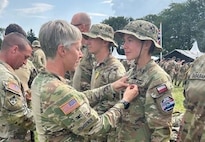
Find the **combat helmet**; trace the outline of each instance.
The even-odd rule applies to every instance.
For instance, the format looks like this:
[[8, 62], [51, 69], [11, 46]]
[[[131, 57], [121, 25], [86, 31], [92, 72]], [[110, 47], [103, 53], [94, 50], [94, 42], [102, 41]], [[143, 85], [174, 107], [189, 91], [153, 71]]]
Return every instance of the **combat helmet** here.
[[104, 41], [108, 41], [108, 42], [112, 43], [112, 45], [116, 47], [118, 46], [114, 40], [114, 31], [112, 27], [108, 25], [104, 24], [96, 24], [92, 25], [92, 26], [89, 32], [83, 32], [82, 34], [85, 39], [88, 39], [89, 37], [92, 38], [100, 38], [104, 40]]
[[39, 41], [38, 40], [34, 40], [32, 43], [32, 47], [35, 47], [40, 48], [41, 46]]
[[124, 34], [127, 34], [135, 36], [137, 39], [144, 40], [149, 40], [153, 41], [153, 42], [155, 46], [155, 51], [160, 52], [162, 51], [162, 47], [159, 45], [158, 40], [158, 35], [159, 31], [157, 27], [153, 24], [147, 21], [143, 20], [134, 20], [136, 21], [132, 21], [127, 24], [123, 29], [124, 30], [117, 30], [115, 34], [117, 36], [123, 37]]

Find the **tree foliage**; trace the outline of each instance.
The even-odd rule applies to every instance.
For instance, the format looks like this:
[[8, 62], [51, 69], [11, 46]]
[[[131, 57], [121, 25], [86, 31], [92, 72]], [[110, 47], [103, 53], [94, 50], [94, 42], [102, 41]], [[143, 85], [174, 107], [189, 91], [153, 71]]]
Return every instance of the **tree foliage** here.
[[[192, 45], [196, 39], [197, 40], [200, 51], [205, 52], [205, 21], [204, 23], [205, 15], [205, 1], [203, 0], [187, 0], [187, 2], [181, 3], [174, 3], [170, 4], [169, 8], [165, 9], [158, 14], [159, 15], [148, 15], [144, 17], [140, 18], [149, 21], [155, 24], [155, 25], [159, 27], [160, 23], [162, 23], [162, 43], [164, 50], [163, 49], [164, 54], [171, 51], [175, 49], [180, 49], [189, 50], [192, 46]], [[112, 26], [114, 30], [118, 30], [123, 28], [128, 22], [134, 20], [133, 18], [119, 17], [108, 17], [110, 18], [103, 20], [105, 21], [101, 22], [109, 25]], [[117, 40], [119, 44], [120, 43], [118, 38]]]
[[5, 29], [4, 28], [0, 28], [0, 45], [1, 47], [2, 39]]
[[36, 35], [35, 34], [31, 28], [29, 32], [27, 32], [27, 38], [31, 43], [38, 38], [34, 36]]

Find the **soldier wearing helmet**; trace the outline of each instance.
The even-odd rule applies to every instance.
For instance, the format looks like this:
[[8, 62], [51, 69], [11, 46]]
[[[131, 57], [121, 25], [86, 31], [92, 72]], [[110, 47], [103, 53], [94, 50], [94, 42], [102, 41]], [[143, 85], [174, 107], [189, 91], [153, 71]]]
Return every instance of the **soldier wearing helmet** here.
[[157, 40], [158, 34], [158, 28], [153, 24], [147, 21], [141, 20], [136, 20], [129, 23], [121, 30], [116, 31], [115, 35], [123, 38], [124, 42], [123, 46], [127, 60], [135, 60], [135, 66], [131, 67], [127, 74], [129, 79], [127, 80], [131, 83], [134, 83], [138, 85], [140, 91], [139, 95], [135, 100], [130, 106], [130, 111], [125, 113], [120, 125], [118, 137], [119, 141], [146, 142], [166, 142], [170, 140], [171, 130], [171, 122], [172, 114], [175, 102], [172, 96], [172, 84], [170, 76], [156, 63], [151, 59], [152, 52], [158, 52], [162, 51], [162, 47], [158, 44]]
[[45, 69], [46, 61], [46, 57], [42, 49], [41, 48], [40, 42], [38, 40], [34, 40], [32, 43], [33, 51], [33, 56], [32, 61], [34, 65], [38, 71], [38, 72], [43, 70]]

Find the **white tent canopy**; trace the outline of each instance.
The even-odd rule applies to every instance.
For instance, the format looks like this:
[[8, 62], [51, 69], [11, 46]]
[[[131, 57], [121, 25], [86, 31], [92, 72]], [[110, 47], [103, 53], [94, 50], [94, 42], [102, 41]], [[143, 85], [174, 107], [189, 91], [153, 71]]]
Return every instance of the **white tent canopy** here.
[[195, 54], [200, 56], [201, 53], [198, 47], [197, 41], [196, 40], [193, 44], [192, 48], [190, 50], [191, 53]]
[[198, 47], [197, 41], [196, 40], [193, 44], [191, 49], [190, 50], [186, 50], [176, 49], [172, 51], [168, 54], [163, 57], [166, 58], [172, 58], [174, 56], [177, 58], [184, 60], [188, 62], [192, 62], [193, 61], [197, 58], [204, 54], [202, 51], [201, 53]]

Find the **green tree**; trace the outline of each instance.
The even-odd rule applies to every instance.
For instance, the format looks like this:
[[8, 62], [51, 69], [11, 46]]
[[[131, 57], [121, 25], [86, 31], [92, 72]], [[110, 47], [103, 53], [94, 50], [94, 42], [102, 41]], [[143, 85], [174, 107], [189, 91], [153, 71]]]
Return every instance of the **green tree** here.
[[165, 9], [160, 13], [160, 17], [163, 24], [162, 28], [163, 42], [163, 48], [164, 48], [168, 51], [170, 51], [176, 49], [181, 49], [188, 50], [191, 48], [194, 41], [197, 40], [199, 47], [201, 51], [205, 51], [204, 49], [205, 41], [204, 36], [205, 38], [205, 32], [203, 27], [205, 27], [204, 21], [205, 15], [205, 2], [200, 0], [188, 0], [187, 2], [183, 3], [173, 3], [171, 4], [169, 9]]
[[0, 28], [0, 47], [1, 45], [3, 36], [5, 29], [4, 28]]
[[31, 28], [29, 32], [27, 32], [27, 38], [31, 43], [38, 38], [35, 36], [35, 34]]

